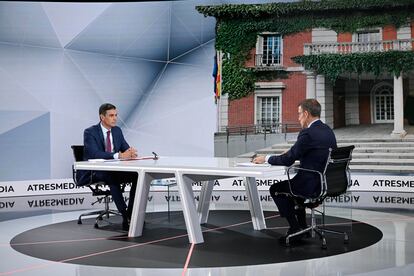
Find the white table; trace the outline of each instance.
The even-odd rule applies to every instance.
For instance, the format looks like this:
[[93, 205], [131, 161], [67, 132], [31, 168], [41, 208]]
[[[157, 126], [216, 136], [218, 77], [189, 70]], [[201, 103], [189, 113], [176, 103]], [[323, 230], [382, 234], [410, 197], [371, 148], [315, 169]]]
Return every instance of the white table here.
[[[210, 201], [214, 184], [214, 180], [218, 179], [238, 177], [244, 177], [247, 196], [254, 229], [257, 230], [265, 229], [266, 225], [259, 197], [255, 179], [258, 177], [264, 178], [275, 175], [281, 175], [285, 173], [285, 167], [281, 166], [266, 167], [262, 166], [247, 167], [237, 166], [236, 159], [222, 158], [196, 157], [161, 157], [157, 160], [114, 161], [106, 162], [75, 162], [74, 166], [76, 170], [124, 171], [138, 173], [138, 180], [130, 227], [128, 237], [137, 237], [142, 235], [144, 221], [148, 195], [151, 181], [155, 179], [175, 177], [180, 197], [185, 221], [190, 243], [200, 243], [204, 242], [200, 224], [206, 223], [208, 218]], [[196, 209], [192, 187], [192, 182], [206, 181], [202, 186], [198, 208]]]

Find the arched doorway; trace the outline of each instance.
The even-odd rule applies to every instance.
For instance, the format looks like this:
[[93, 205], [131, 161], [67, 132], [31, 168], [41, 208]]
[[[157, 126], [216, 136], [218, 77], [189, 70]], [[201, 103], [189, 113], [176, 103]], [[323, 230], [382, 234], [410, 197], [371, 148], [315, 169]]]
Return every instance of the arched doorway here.
[[373, 118], [372, 123], [389, 123], [394, 121], [394, 104], [393, 87], [390, 83], [382, 82], [377, 84], [372, 88], [371, 93], [373, 115], [372, 118]]

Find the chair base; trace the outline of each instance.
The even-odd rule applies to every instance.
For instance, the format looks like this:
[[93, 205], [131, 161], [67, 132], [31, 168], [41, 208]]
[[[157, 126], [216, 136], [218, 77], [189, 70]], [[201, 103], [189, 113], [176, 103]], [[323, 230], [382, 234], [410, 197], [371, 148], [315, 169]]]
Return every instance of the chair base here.
[[327, 249], [327, 244], [325, 236], [325, 233], [344, 235], [344, 243], [347, 244], [349, 243], [349, 237], [347, 232], [343, 232], [325, 228], [320, 226], [316, 224], [314, 209], [312, 209], [311, 212], [311, 225], [308, 227], [304, 229], [297, 232], [291, 234], [286, 237], [286, 243], [285, 241], [286, 246], [290, 246], [290, 240], [294, 237], [302, 235], [306, 233], [310, 233], [312, 238], [314, 238], [316, 233], [322, 241], [321, 249]]
[[111, 214], [112, 215], [117, 215], [122, 216], [122, 214], [115, 210], [109, 209], [107, 210], [94, 211], [90, 212], [81, 214], [78, 218], [77, 224], [82, 224], [82, 217], [95, 215], [99, 215], [96, 218], [94, 226], [95, 228], [99, 228], [99, 221], [102, 221], [104, 218], [105, 216], [108, 220]]

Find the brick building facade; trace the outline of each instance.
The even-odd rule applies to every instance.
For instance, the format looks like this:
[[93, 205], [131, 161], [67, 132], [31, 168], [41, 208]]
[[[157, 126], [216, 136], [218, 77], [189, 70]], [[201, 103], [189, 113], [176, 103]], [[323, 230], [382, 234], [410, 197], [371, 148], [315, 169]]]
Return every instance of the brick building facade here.
[[414, 42], [414, 21], [398, 28], [392, 26], [364, 29], [354, 33], [338, 33], [329, 29], [315, 28], [309, 31], [283, 36], [276, 33], [264, 33], [259, 36], [255, 48], [251, 49], [249, 60], [245, 62], [245, 67], [265, 68], [272, 70], [284, 70], [289, 72], [288, 77], [264, 82], [257, 82], [254, 91], [245, 98], [229, 101], [225, 96], [221, 98], [219, 109], [219, 132], [228, 127], [268, 123], [279, 123], [283, 124], [297, 122], [297, 103], [306, 98], [316, 98], [322, 104], [322, 114], [321, 119], [334, 128], [362, 124], [394, 123], [394, 130], [392, 134], [400, 137], [405, 135], [403, 124], [404, 117], [403, 113], [406, 96], [414, 96], [414, 72], [406, 73], [400, 78], [384, 73], [378, 77], [371, 73], [355, 74], [342, 74], [334, 84], [327, 80], [324, 75], [318, 75], [311, 71], [307, 71], [299, 64], [294, 63], [291, 58], [300, 55], [330, 53], [362, 53], [391, 50], [412, 51]]

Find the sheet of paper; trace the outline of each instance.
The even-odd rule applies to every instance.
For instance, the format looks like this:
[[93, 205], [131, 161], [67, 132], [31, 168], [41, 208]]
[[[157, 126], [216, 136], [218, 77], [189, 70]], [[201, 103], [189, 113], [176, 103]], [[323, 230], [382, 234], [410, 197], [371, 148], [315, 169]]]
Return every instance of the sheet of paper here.
[[104, 162], [121, 161], [125, 161], [142, 160], [154, 160], [154, 156], [142, 156], [135, 158], [119, 159], [109, 159], [104, 161]]
[[266, 163], [262, 164], [257, 164], [250, 162], [239, 162], [241, 163], [236, 163], [236, 166], [245, 167], [270, 167], [271, 165]]

